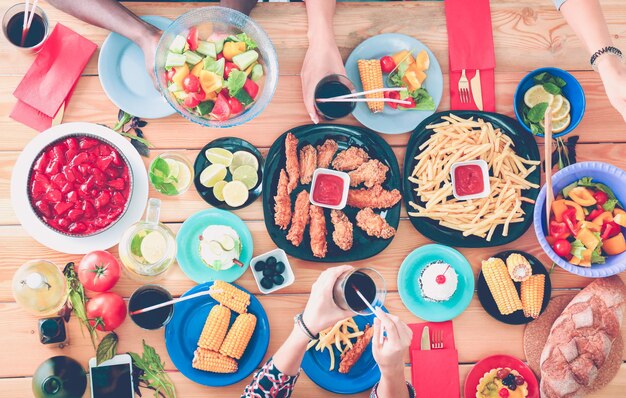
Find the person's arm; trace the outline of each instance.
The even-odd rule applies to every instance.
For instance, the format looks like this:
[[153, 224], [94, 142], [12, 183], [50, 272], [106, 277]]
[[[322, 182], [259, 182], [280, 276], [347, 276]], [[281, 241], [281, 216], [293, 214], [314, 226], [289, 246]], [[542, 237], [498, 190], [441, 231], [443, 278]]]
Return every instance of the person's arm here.
[[251, 11], [257, 3], [257, 0], [221, 0], [220, 5], [224, 7], [233, 9], [243, 13], [246, 15], [249, 15]]

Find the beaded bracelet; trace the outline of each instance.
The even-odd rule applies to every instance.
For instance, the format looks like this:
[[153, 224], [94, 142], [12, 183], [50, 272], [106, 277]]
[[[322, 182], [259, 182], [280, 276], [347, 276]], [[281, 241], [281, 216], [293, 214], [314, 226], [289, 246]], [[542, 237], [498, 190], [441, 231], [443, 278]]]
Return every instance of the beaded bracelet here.
[[612, 46], [607, 46], [597, 51], [591, 56], [590, 63], [593, 69], [597, 71], [597, 62], [599, 57], [605, 54], [610, 54], [616, 56], [622, 60], [623, 62], [623, 55], [621, 51], [617, 48]]
[[310, 331], [306, 325], [303, 320], [303, 313], [299, 313], [294, 317], [294, 321], [300, 328], [311, 340], [316, 340], [319, 336], [320, 335], [315, 335]]

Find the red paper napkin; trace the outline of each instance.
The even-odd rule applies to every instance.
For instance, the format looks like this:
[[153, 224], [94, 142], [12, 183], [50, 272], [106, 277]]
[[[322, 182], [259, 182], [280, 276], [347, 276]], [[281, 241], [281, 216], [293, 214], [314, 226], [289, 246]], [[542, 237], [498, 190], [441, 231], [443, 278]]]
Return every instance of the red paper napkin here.
[[450, 79], [450, 106], [452, 110], [478, 110], [472, 98], [469, 103], [461, 103], [458, 92], [458, 83], [461, 77], [462, 70], [466, 68], [466, 77], [470, 80], [474, 77], [476, 69], [480, 70], [483, 107], [485, 111], [495, 112], [495, 86], [494, 79], [495, 59], [490, 8], [489, 0], [445, 0], [445, 7], [448, 36]]
[[[408, 325], [413, 332], [410, 354], [412, 370], [412, 382], [416, 392], [416, 398], [444, 397], [449, 398], [456, 398], [460, 396], [460, 383], [458, 373], [458, 353], [455, 347], [452, 321], [440, 323], [433, 322]], [[432, 341], [432, 336], [435, 331], [443, 330], [444, 348], [435, 350], [420, 350], [422, 331], [425, 326], [429, 327]]]
[[97, 45], [63, 25], [59, 23], [46, 41], [41, 51], [16, 89], [13, 94], [19, 100], [10, 116], [15, 120], [25, 124], [39, 131], [45, 130], [51, 126], [52, 120], [63, 103], [67, 105], [77, 81], [90, 58], [97, 48]]

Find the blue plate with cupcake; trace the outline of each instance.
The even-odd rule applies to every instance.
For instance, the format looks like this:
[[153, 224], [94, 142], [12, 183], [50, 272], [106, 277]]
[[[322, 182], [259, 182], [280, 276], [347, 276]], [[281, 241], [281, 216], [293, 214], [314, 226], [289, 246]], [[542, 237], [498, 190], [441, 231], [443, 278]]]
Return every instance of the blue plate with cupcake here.
[[398, 274], [398, 288], [400, 296], [405, 306], [415, 315], [422, 319], [432, 322], [441, 322], [453, 319], [462, 313], [470, 303], [474, 292], [474, 276], [471, 266], [465, 257], [458, 251], [448, 246], [437, 244], [429, 244], [416, 249], [405, 258]]

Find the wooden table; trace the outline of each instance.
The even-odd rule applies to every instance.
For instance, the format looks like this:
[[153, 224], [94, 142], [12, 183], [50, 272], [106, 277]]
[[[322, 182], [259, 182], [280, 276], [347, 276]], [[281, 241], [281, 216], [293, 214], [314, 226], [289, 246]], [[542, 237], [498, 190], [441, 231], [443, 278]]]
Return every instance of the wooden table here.
[[[40, 363], [53, 355], [67, 355], [77, 359], [86, 368], [94, 352], [88, 340], [82, 336], [75, 318], [68, 324], [72, 343], [63, 350], [40, 345], [36, 330], [36, 319], [17, 306], [12, 297], [10, 283], [13, 273], [23, 262], [38, 258], [51, 260], [61, 267], [67, 262], [80, 260], [80, 256], [62, 254], [42, 246], [29, 236], [20, 225], [10, 204], [9, 185], [12, 168], [19, 153], [37, 133], [7, 117], [15, 102], [12, 92], [35, 57], [17, 52], [2, 38], [0, 45], [0, 245], [0, 346], [3, 350], [0, 365], [0, 397], [30, 397], [31, 375]], [[587, 97], [587, 112], [576, 133], [580, 135], [578, 160], [603, 160], [626, 170], [626, 125], [608, 102], [598, 75], [589, 69], [588, 58], [579, 41], [549, 0], [492, 1], [492, 16], [497, 65], [496, 80], [497, 112], [513, 115], [513, 94], [518, 82], [528, 72], [541, 66], [557, 66], [571, 71], [583, 86]], [[226, 131], [205, 129], [176, 116], [152, 122], [144, 131], [148, 139], [155, 144], [152, 156], [169, 149], [185, 150], [190, 159], [208, 142], [220, 136], [231, 135], [245, 138], [266, 152], [276, 138], [290, 128], [310, 122], [301, 100], [300, 68], [307, 46], [305, 9], [303, 4], [265, 3], [257, 6], [252, 15], [268, 32], [278, 51], [281, 77], [273, 101], [261, 115], [251, 122]], [[338, 4], [335, 25], [337, 41], [344, 60], [356, 45], [368, 37], [384, 32], [400, 32], [416, 37], [432, 49], [444, 71], [448, 70], [447, 38], [443, 2], [355, 3]], [[462, 383], [474, 363], [488, 355], [502, 353], [524, 358], [522, 339], [524, 327], [504, 325], [491, 318], [474, 298], [466, 311], [454, 321], [456, 343], [459, 351], [459, 376]], [[268, 358], [292, 330], [292, 316], [303, 308], [312, 284], [322, 270], [330, 266], [291, 259], [296, 277], [294, 284], [276, 294], [265, 296], [259, 293], [250, 271], [237, 282], [257, 295], [269, 315], [272, 337], [268, 351]], [[414, 249], [429, 242], [412, 227], [404, 211], [396, 237], [387, 249], [375, 257], [354, 264], [374, 266], [383, 273], [390, 291], [386, 307], [407, 322], [419, 322], [403, 305], [397, 292], [397, 274], [402, 260]], [[128, 320], [117, 331], [120, 337], [119, 352], [140, 351], [142, 338], [155, 347], [165, 361], [181, 397], [238, 397], [247, 381], [222, 389], [206, 388], [189, 381], [174, 369], [166, 351], [162, 331], [145, 332]], [[104, 94], [97, 75], [97, 56], [93, 56], [85, 70], [66, 112], [65, 121], [86, 121], [113, 125], [118, 110]], [[207, 206], [192, 189], [178, 198], [165, 198], [153, 191], [151, 195], [163, 199], [162, 218], [175, 231], [186, 218]], [[523, 237], [506, 247], [491, 249], [461, 249], [477, 274], [482, 259], [497, 251], [512, 248], [524, 250], [540, 258], [547, 267], [551, 263], [540, 247], [531, 228]], [[256, 255], [275, 248], [264, 227], [261, 199], [236, 214], [245, 220], [253, 235]], [[602, 4], [617, 46], [626, 49], [626, 11], [621, 0], [604, 0]], [[61, 22], [100, 45], [108, 32], [77, 20], [43, 3], [52, 23]], [[192, 3], [129, 3], [130, 8], [140, 15], [160, 15], [172, 18], [197, 6]], [[553, 296], [585, 287], [590, 281], [557, 268], [552, 275]], [[176, 266], [162, 284], [176, 296], [195, 285]], [[626, 364], [622, 364], [619, 374], [610, 385], [592, 397], [621, 397], [626, 386]], [[314, 385], [303, 373], [293, 396], [313, 398], [334, 396]], [[409, 134], [385, 136], [402, 164]], [[113, 290], [127, 298], [138, 285], [123, 277]], [[445, 86], [440, 110], [449, 109], [448, 88]], [[8, 8], [16, 0], [0, 0], [0, 10]], [[341, 123], [356, 124], [355, 119], [347, 118]], [[410, 368], [407, 364], [406, 375], [409, 379]], [[626, 325], [621, 334], [626, 339]], [[367, 397], [365, 392], [354, 396]]]

